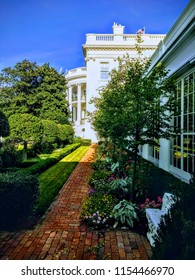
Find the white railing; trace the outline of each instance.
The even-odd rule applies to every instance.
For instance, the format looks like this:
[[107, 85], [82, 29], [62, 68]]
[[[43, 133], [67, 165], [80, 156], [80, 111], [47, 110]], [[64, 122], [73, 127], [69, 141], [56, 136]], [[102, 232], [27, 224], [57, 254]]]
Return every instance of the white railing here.
[[[118, 43], [125, 44], [135, 44], [136, 42], [137, 34], [94, 34], [87, 34], [86, 37], [86, 45], [91, 44], [104, 44], [110, 42], [110, 44]], [[157, 45], [160, 41], [164, 39], [165, 35], [163, 34], [143, 34], [142, 36], [143, 42], [144, 40], [143, 44], [147, 42], [147, 43]]]
[[96, 35], [96, 41], [113, 41], [114, 40], [114, 36], [112, 35]]
[[73, 76], [76, 75], [84, 75], [86, 72], [86, 67], [82, 67], [78, 68], [75, 68], [67, 71], [65, 75], [67, 77]]

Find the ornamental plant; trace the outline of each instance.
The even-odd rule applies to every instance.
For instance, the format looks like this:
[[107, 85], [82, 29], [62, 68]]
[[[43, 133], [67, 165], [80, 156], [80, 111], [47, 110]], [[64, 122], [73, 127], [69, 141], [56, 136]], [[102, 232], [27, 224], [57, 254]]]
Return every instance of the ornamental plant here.
[[111, 223], [112, 219], [112, 211], [117, 202], [117, 200], [110, 195], [94, 193], [87, 197], [82, 206], [82, 211], [81, 216], [84, 221], [90, 226], [97, 228], [100, 228], [105, 226]]
[[148, 198], [146, 198], [145, 202], [142, 204], [140, 204], [140, 209], [141, 211], [145, 211], [145, 209], [149, 208], [153, 208], [160, 209], [162, 207], [162, 203], [163, 201], [161, 197], [159, 196], [158, 195], [156, 202], [155, 200], [151, 200]]
[[125, 224], [132, 228], [134, 227], [134, 222], [138, 220], [138, 217], [136, 211], [136, 205], [126, 200], [121, 200], [113, 209], [112, 214], [115, 220], [116, 220], [114, 226], [113, 225], [114, 229], [119, 223], [126, 225]]

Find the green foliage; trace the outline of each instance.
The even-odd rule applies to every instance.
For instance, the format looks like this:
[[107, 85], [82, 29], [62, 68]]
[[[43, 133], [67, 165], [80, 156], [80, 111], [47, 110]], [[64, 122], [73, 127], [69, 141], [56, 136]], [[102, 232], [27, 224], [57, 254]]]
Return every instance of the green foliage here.
[[9, 136], [10, 132], [10, 129], [8, 120], [4, 113], [0, 111], [0, 137], [4, 137]]
[[32, 213], [33, 207], [38, 196], [38, 181], [36, 176], [32, 176], [27, 174], [17, 173], [13, 173], [1, 174], [0, 172], [0, 214], [1, 212], [0, 219], [0, 228], [3, 229], [18, 227], [20, 226], [22, 221], [27, 218]]
[[19, 166], [22, 160], [22, 156], [21, 151], [17, 151], [14, 145], [8, 142], [5, 142], [0, 150], [0, 156], [2, 160], [2, 168], [5, 168]]
[[21, 114], [27, 113], [42, 119], [47, 119], [63, 124], [68, 123], [68, 105], [65, 94], [66, 88], [66, 81], [63, 73], [59, 74], [55, 69], [49, 66], [49, 64], [44, 64], [40, 66], [27, 60], [23, 60], [22, 62], [18, 62], [12, 69], [11, 67], [3, 69], [0, 75], [0, 106], [7, 117], [20, 113]]
[[[40, 195], [37, 202], [36, 207], [36, 213], [39, 214], [43, 214], [47, 209], [53, 201], [61, 188], [68, 178], [77, 164], [88, 149], [88, 147], [87, 147], [82, 146], [77, 149], [65, 157], [60, 161], [59, 162], [48, 169], [39, 176], [40, 188]], [[72, 144], [75, 145], [79, 145], [77, 144]]]
[[24, 142], [29, 143], [39, 142], [41, 137], [42, 129], [41, 123], [40, 122], [38, 118], [32, 115], [28, 114], [15, 114], [11, 116], [10, 116], [9, 120], [11, 133], [10, 134], [9, 139], [13, 140], [14, 141], [20, 141]]
[[86, 200], [83, 203], [81, 216], [88, 225], [96, 228], [100, 228], [104, 227], [109, 224], [113, 221], [112, 216], [112, 212], [113, 208], [117, 201], [117, 200], [110, 195], [96, 193], [93, 195], [88, 196]]
[[43, 127], [42, 142], [44, 142], [52, 144], [56, 142], [57, 142], [58, 132], [58, 128], [57, 124], [53, 121], [49, 120], [42, 120], [41, 123]]
[[91, 139], [88, 139], [80, 138], [77, 137], [75, 138], [74, 139], [75, 144], [77, 142], [81, 143], [82, 146], [87, 146], [91, 145]]
[[132, 150], [134, 154], [134, 167], [133, 171], [131, 200], [133, 200], [133, 193], [135, 185], [137, 167], [138, 147], [145, 144], [154, 145], [158, 145], [157, 140], [160, 138], [169, 138], [174, 129], [170, 122], [172, 117], [173, 97], [176, 90], [173, 80], [167, 78], [168, 74], [163, 65], [159, 64], [148, 73], [148, 61], [139, 58], [131, 60], [128, 56], [119, 60], [119, 67], [111, 72], [109, 81], [106, 87], [100, 92], [99, 96], [91, 100], [97, 109], [95, 112], [91, 113], [91, 121], [100, 138], [109, 139], [118, 150], [117, 161], [119, 164], [119, 173], [123, 173], [123, 153], [128, 148]]
[[130, 192], [132, 184], [132, 179], [128, 177], [125, 178], [119, 179], [114, 179], [108, 184], [107, 189], [107, 193], [111, 194], [115, 196], [120, 199], [126, 197], [128, 193], [129, 195], [130, 193]]
[[27, 144], [30, 143], [36, 143], [40, 142], [42, 131], [42, 126], [39, 120], [36, 116], [29, 114], [23, 113], [25, 114], [15, 114], [9, 117], [10, 129], [11, 133], [10, 134], [9, 139], [14, 141], [15, 142], [22, 142], [24, 145], [24, 150], [23, 148], [24, 154], [24, 160], [27, 159]]
[[72, 126], [70, 125], [66, 125], [68, 124], [62, 125], [58, 124], [58, 139], [59, 139], [58, 141], [65, 144], [66, 143], [73, 143], [74, 134], [74, 130]]
[[41, 154], [37, 157], [39, 157], [39, 160], [33, 165], [29, 167], [24, 169], [22, 172], [30, 174], [40, 174], [50, 167], [56, 163], [61, 159], [72, 152], [80, 146], [80, 145], [81, 144], [78, 143], [74, 144], [68, 145], [63, 148], [58, 149], [53, 151], [53, 153], [49, 154]]
[[112, 214], [114, 218], [116, 221], [114, 225], [115, 228], [118, 224], [119, 223], [126, 225], [127, 225], [132, 228], [134, 227], [134, 222], [138, 220], [138, 217], [136, 211], [136, 205], [131, 202], [130, 202], [126, 200], [121, 200], [113, 209]]

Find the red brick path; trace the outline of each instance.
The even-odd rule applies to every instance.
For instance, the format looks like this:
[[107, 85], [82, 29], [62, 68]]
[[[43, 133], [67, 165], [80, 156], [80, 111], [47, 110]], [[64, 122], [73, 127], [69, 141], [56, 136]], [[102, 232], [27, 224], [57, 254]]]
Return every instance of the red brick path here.
[[37, 225], [35, 229], [23, 232], [0, 232], [0, 259], [26, 259], [39, 260], [43, 259], [58, 260], [66, 259], [73, 260], [104, 259], [118, 260], [147, 259], [151, 257], [151, 248], [145, 237], [139, 235], [129, 230], [113, 231], [102, 232], [98, 231], [92, 231], [87, 229], [85, 225], [81, 223], [80, 218], [81, 204], [83, 200], [87, 195], [88, 189], [87, 181], [91, 172], [91, 168], [90, 164], [93, 160], [94, 156], [94, 146], [92, 145], [77, 166], [63, 187], [60, 193], [41, 223]]

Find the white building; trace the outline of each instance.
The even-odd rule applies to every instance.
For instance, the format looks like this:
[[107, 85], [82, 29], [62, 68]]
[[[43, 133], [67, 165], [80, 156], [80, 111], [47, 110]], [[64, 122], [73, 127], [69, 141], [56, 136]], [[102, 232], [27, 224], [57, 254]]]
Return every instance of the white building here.
[[182, 134], [170, 140], [160, 139], [160, 148], [152, 148], [146, 145], [142, 148], [142, 156], [158, 165], [161, 168], [172, 173], [186, 181], [190, 180], [191, 174], [195, 172], [195, 19], [194, 21], [195, 13], [195, 1], [191, 0], [183, 12], [170, 30], [163, 41], [159, 45], [152, 57], [151, 69], [159, 62], [162, 62], [170, 72], [169, 71], [169, 76], [173, 76], [177, 82], [177, 100], [179, 104], [179, 108], [174, 117], [174, 125], [182, 130]]
[[[131, 57], [135, 57], [138, 55], [135, 47], [137, 34], [124, 34], [124, 26], [114, 23], [113, 28], [113, 34], [86, 34], [86, 42], [83, 46], [83, 52], [86, 63], [86, 67], [73, 69], [67, 72], [66, 75], [68, 90], [68, 98], [70, 109], [72, 113], [72, 120], [74, 124], [75, 132], [76, 136], [78, 136], [90, 139], [94, 142], [97, 142], [97, 136], [87, 119], [86, 112], [93, 112], [94, 106], [89, 102], [91, 98], [98, 95], [99, 90], [107, 84], [109, 76], [109, 72], [114, 68], [117, 68], [118, 64], [117, 58], [123, 56], [128, 53]], [[143, 56], [149, 57], [153, 54], [159, 43], [159, 42], [163, 40], [165, 36], [164, 34], [142, 34], [143, 41], [141, 45], [143, 52]]]
[[[169, 71], [169, 75], [175, 77], [177, 81], [177, 100], [180, 104], [177, 112], [174, 117], [174, 122], [176, 126], [182, 129], [182, 134], [169, 140], [160, 139], [160, 148], [154, 148], [147, 145], [141, 148], [141, 153], [144, 158], [153, 162], [161, 168], [172, 173], [185, 181], [189, 181], [192, 173], [195, 173], [195, 19], [195, 1], [191, 0], [185, 9], [166, 36], [162, 34], [142, 34], [143, 40], [142, 47], [144, 56], [148, 57], [152, 55], [152, 59], [151, 68], [161, 61]], [[108, 74], [112, 69], [117, 67], [117, 57], [121, 57], [127, 53], [132, 57], [136, 57], [135, 42], [136, 34], [124, 34], [124, 27], [115, 23], [113, 26], [113, 34], [86, 34], [86, 42], [83, 46], [83, 50], [86, 63], [86, 67], [74, 69], [67, 72], [66, 77], [68, 84], [70, 109], [72, 112], [72, 119], [75, 125], [75, 129], [76, 135], [97, 141], [97, 136], [87, 119], [85, 115], [86, 111], [92, 112], [95, 108], [89, 102], [92, 97], [98, 95], [98, 91], [108, 83]]]

